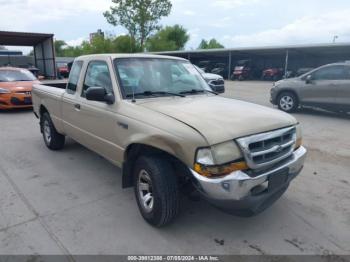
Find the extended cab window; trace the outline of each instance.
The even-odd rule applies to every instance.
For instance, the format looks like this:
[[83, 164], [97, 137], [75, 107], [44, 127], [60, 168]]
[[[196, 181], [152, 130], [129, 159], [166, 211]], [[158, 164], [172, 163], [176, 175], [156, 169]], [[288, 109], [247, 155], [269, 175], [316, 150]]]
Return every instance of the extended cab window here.
[[107, 93], [113, 93], [112, 81], [111, 78], [107, 63], [103, 61], [94, 61], [90, 62], [87, 69], [82, 92], [81, 97], [85, 97], [86, 90], [91, 87], [101, 87], [105, 88]]
[[70, 91], [70, 93], [75, 93], [77, 88], [77, 86], [82, 68], [83, 62], [81, 61], [75, 61], [73, 65], [70, 73], [68, 82], [67, 87], [67, 91]]
[[341, 80], [348, 79], [348, 77], [345, 70], [345, 66], [338, 65], [336, 66], [330, 66], [322, 68], [318, 70], [313, 73], [313, 79], [318, 80]]

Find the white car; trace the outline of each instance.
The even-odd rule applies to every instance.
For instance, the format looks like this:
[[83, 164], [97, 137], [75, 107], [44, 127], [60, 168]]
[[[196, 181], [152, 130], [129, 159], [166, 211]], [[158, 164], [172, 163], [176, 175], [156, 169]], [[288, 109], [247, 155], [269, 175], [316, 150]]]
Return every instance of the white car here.
[[225, 84], [223, 77], [219, 75], [205, 72], [197, 66], [195, 66], [196, 68], [200, 73], [203, 77], [214, 92], [219, 93], [223, 93], [225, 92], [225, 88], [224, 84]]

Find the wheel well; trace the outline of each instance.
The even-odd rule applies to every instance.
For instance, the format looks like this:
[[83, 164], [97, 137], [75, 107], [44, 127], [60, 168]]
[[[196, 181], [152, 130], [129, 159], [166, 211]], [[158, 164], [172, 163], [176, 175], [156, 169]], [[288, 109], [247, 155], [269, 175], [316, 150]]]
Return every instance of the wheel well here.
[[161, 156], [169, 160], [175, 170], [176, 174], [182, 177], [186, 177], [189, 173], [189, 171], [187, 167], [182, 161], [165, 151], [148, 145], [142, 144], [132, 144], [127, 147], [124, 156], [124, 161], [122, 171], [122, 184], [123, 188], [133, 187], [133, 165], [137, 158], [141, 156]]
[[45, 106], [41, 105], [39, 110], [40, 128], [40, 132], [43, 133], [42, 124], [42, 117], [44, 113], [48, 113], [48, 111]]
[[41, 105], [40, 108], [39, 112], [40, 116], [40, 118], [41, 118], [43, 114], [47, 112], [48, 114], [48, 111], [45, 106]]

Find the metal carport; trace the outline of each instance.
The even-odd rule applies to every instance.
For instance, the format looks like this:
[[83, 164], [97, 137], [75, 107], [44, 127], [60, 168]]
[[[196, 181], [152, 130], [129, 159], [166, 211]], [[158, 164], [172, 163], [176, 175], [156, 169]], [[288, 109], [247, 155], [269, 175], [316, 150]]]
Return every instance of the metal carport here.
[[209, 60], [218, 63], [226, 63], [228, 70], [228, 78], [236, 62], [243, 59], [252, 59], [260, 68], [273, 67], [280, 67], [286, 70], [295, 70], [302, 67], [317, 67], [329, 63], [341, 61], [350, 60], [350, 43], [334, 43], [332, 44], [295, 45], [259, 47], [220, 49], [201, 50], [179, 51], [172, 51], [158, 52], [158, 54], [182, 57], [188, 59], [195, 64], [202, 60]]
[[35, 65], [41, 72], [46, 78], [56, 78], [56, 71], [55, 54], [54, 47], [53, 34], [36, 33], [22, 32], [18, 32], [0, 31], [0, 45], [9, 46], [32, 46], [34, 49], [34, 57]]

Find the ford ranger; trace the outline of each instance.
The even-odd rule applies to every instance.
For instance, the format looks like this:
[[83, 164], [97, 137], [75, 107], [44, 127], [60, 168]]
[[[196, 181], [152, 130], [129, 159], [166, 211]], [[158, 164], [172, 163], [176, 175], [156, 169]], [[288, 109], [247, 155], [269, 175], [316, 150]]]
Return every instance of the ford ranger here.
[[[249, 216], [257, 214], [271, 205], [286, 191], [290, 183], [300, 172], [303, 166], [307, 150], [302, 145], [301, 127], [293, 116], [277, 110], [241, 101], [221, 97], [214, 93], [193, 65], [185, 59], [163, 56], [139, 54], [133, 55], [108, 54], [84, 56], [76, 58], [72, 67], [67, 86], [34, 85], [33, 94], [34, 113], [40, 120], [40, 128], [46, 146], [53, 151], [64, 148], [65, 137], [68, 136], [122, 168], [122, 188], [133, 187], [140, 212], [144, 219], [153, 226], [166, 225], [174, 219], [179, 209], [181, 193], [198, 194], [218, 208], [242, 216]], [[174, 70], [182, 74], [173, 74]]]

